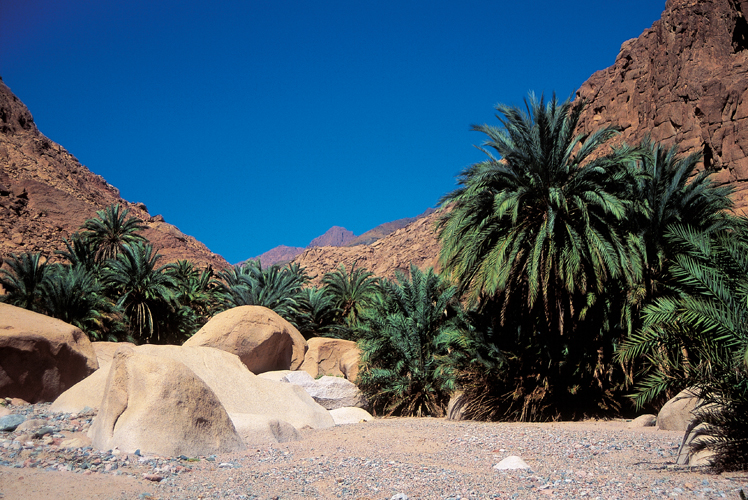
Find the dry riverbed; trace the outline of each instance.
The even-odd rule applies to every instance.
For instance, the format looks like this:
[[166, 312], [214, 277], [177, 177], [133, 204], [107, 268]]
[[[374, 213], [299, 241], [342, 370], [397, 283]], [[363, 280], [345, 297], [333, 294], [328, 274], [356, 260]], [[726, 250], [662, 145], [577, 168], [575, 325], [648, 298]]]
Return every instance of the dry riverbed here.
[[[738, 500], [741, 488], [748, 493], [748, 473], [711, 474], [706, 470], [673, 465], [682, 434], [649, 428], [629, 429], [625, 421], [530, 424], [455, 422], [438, 419], [379, 419], [371, 422], [303, 432], [303, 441], [250, 447], [245, 452], [207, 457], [158, 457], [95, 451], [88, 447], [61, 448], [65, 440], [84, 435], [94, 414], [90, 412], [78, 415], [50, 415], [47, 404], [10, 407], [28, 419], [46, 420], [46, 425], [34, 432], [0, 432], [0, 499], [273, 499], [339, 498], [388, 500], [394, 497], [416, 499], [523, 499], [527, 498], [612, 499], [723, 498]], [[500, 471], [492, 467], [510, 454], [522, 457], [531, 469]]]

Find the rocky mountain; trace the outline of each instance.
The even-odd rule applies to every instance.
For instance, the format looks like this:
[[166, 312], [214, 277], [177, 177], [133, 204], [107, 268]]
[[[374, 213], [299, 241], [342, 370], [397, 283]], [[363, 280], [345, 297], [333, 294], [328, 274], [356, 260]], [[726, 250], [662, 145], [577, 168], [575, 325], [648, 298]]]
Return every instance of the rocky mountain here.
[[348, 270], [354, 265], [368, 269], [378, 276], [394, 277], [397, 270], [407, 273], [411, 261], [420, 268], [437, 267], [439, 245], [433, 228], [440, 212], [433, 212], [428, 215], [420, 218], [403, 228], [399, 229], [369, 245], [363, 245], [340, 247], [314, 247], [308, 249], [292, 261], [304, 267], [311, 276], [315, 276], [313, 283], [318, 284], [325, 273], [333, 270], [343, 263]]
[[65, 248], [61, 239], [70, 237], [86, 219], [96, 216], [96, 211], [118, 202], [146, 225], [145, 234], [168, 262], [186, 258], [200, 266], [209, 264], [218, 269], [229, 265], [221, 256], [213, 253], [203, 244], [192, 237], [184, 234], [174, 226], [165, 222], [162, 216], [151, 217], [143, 203], [131, 203], [121, 198], [117, 189], [109, 184], [100, 176], [93, 173], [62, 147], [39, 132], [29, 111], [0, 78], [0, 258], [6, 258], [10, 253], [37, 252], [41, 251], [51, 255], [55, 249]]
[[705, 167], [715, 172], [714, 178], [721, 183], [732, 183], [736, 185], [735, 204], [743, 210], [748, 206], [748, 74], [748, 25], [745, 15], [748, 11], [748, 0], [668, 0], [661, 18], [637, 38], [624, 42], [613, 65], [592, 75], [577, 91], [576, 96], [588, 101], [581, 123], [581, 131], [589, 132], [607, 125], [615, 125], [623, 129], [619, 142], [637, 143], [648, 133], [656, 140], [669, 145], [678, 144], [683, 152], [703, 151]]
[[369, 245], [399, 229], [403, 228], [419, 219], [420, 219], [429, 215], [436, 210], [432, 208], [429, 208], [423, 213], [415, 217], [401, 219], [385, 223], [378, 226], [349, 241], [345, 246]]
[[[259, 260], [263, 268], [277, 264], [282, 265], [291, 261], [305, 250], [305, 247], [293, 247], [284, 245], [280, 245], [268, 251], [250, 260]], [[242, 265], [249, 261], [243, 261], [237, 265]]]
[[324, 233], [324, 234], [313, 239], [307, 247], [308, 248], [320, 246], [343, 246], [345, 245], [356, 237], [354, 233], [340, 226], [333, 226]]
[[[703, 151], [705, 167], [715, 172], [714, 178], [720, 183], [733, 183], [736, 187], [735, 202], [739, 211], [748, 212], [748, 49], [748, 22], [744, 16], [748, 11], [748, 0], [668, 0], [661, 18], [637, 38], [624, 42], [613, 66], [595, 73], [577, 91], [576, 96], [588, 101], [578, 130], [585, 134], [607, 125], [615, 125], [623, 130], [616, 142], [637, 143], [647, 134], [667, 145], [678, 144], [684, 152]], [[348, 268], [355, 262], [381, 276], [392, 276], [396, 269], [405, 270], [411, 261], [420, 267], [436, 265], [439, 247], [432, 229], [436, 213], [395, 232], [373, 244], [346, 248], [317, 248], [308, 250], [295, 259], [312, 274], [322, 275], [342, 263]]]

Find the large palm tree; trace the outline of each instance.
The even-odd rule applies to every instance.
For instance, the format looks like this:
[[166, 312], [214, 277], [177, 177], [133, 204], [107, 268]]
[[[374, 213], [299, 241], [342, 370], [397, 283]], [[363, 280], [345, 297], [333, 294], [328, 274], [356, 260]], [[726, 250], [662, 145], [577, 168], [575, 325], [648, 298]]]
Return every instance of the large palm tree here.
[[647, 283], [647, 293], [651, 298], [655, 284], [651, 282], [663, 273], [665, 262], [674, 256], [664, 238], [668, 227], [674, 224], [686, 224], [695, 228], [710, 230], [728, 226], [733, 219], [726, 214], [733, 205], [730, 197], [734, 189], [731, 185], [717, 186], [710, 178], [711, 171], [705, 170], [697, 173], [697, 168], [702, 159], [702, 154], [679, 155], [677, 146], [667, 148], [652, 141], [648, 136], [641, 143], [642, 157], [636, 166], [634, 197], [644, 205], [638, 217], [634, 216], [645, 250], [646, 264], [644, 276]]
[[617, 185], [627, 176], [626, 163], [637, 158], [638, 152], [624, 147], [604, 156], [600, 150], [615, 133], [613, 128], [604, 128], [587, 136], [574, 134], [582, 108], [580, 103], [537, 100], [532, 94], [524, 111], [517, 107], [497, 105], [501, 127], [480, 124], [472, 129], [486, 134], [487, 139], [481, 149], [489, 158], [467, 168], [459, 177], [461, 187], [440, 200], [443, 207], [448, 207], [438, 224], [438, 233], [442, 246], [440, 261], [446, 271], [452, 275], [474, 304], [485, 298], [498, 299], [501, 325], [521, 311], [530, 316], [533, 327], [543, 334], [567, 334], [573, 331], [575, 320], [594, 294], [602, 294], [606, 280], [634, 275], [637, 267], [632, 265], [629, 242], [622, 226], [631, 202], [619, 194]]
[[136, 217], [127, 217], [129, 210], [124, 209], [117, 203], [97, 212], [97, 217], [86, 220], [81, 228], [86, 231], [81, 235], [88, 239], [94, 246], [96, 250], [96, 255], [99, 262], [117, 257], [124, 245], [146, 240], [139, 232], [145, 228]]
[[165, 342], [169, 340], [168, 325], [161, 324], [160, 317], [175, 309], [175, 299], [176, 283], [169, 271], [173, 265], [158, 266], [159, 254], [155, 252], [152, 245], [139, 242], [124, 244], [116, 258], [109, 260], [103, 274], [102, 280], [113, 295], [119, 297], [117, 304], [123, 309], [130, 323], [131, 332], [140, 340]]

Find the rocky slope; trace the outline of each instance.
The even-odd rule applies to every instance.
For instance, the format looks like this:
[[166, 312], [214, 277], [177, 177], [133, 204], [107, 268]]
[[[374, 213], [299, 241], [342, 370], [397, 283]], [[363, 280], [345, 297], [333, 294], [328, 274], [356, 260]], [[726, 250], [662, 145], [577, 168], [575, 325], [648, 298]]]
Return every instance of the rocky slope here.
[[119, 203], [130, 210], [130, 214], [141, 220], [147, 228], [144, 233], [167, 260], [188, 259], [201, 266], [210, 264], [215, 268], [224, 268], [228, 263], [220, 256], [213, 253], [202, 243], [182, 233], [174, 226], [165, 222], [161, 216], [151, 217], [142, 203], [131, 203], [121, 198], [117, 189], [109, 184], [100, 176], [94, 174], [65, 149], [40, 133], [29, 110], [11, 91], [0, 78], [0, 258], [5, 258], [11, 253], [36, 252], [41, 251], [51, 255], [54, 249], [64, 248], [62, 241], [76, 231], [85, 220], [95, 216], [97, 211], [113, 203]]
[[714, 171], [717, 182], [735, 184], [737, 192], [734, 198], [738, 207], [744, 210], [748, 205], [748, 52], [748, 24], [744, 15], [748, 12], [748, 0], [668, 0], [661, 18], [637, 38], [624, 42], [613, 66], [595, 73], [577, 90], [577, 96], [588, 102], [581, 124], [582, 131], [588, 132], [607, 125], [616, 125], [623, 129], [619, 142], [637, 143], [648, 132], [656, 140], [668, 145], [679, 144], [682, 151], [703, 151], [705, 167]]
[[397, 270], [407, 272], [411, 262], [421, 268], [436, 267], [439, 245], [433, 227], [440, 213], [434, 212], [368, 245], [360, 245], [349, 247], [318, 247], [310, 248], [293, 260], [305, 268], [309, 274], [316, 277], [314, 282], [319, 283], [324, 274], [335, 269], [338, 265], [343, 264], [349, 270], [354, 264], [372, 271], [376, 276], [394, 277]]

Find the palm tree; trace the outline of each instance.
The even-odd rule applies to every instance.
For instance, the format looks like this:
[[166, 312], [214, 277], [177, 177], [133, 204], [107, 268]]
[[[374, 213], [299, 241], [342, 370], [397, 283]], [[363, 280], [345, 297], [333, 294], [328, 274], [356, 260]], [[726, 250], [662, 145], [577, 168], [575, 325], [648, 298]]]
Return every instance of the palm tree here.
[[325, 291], [332, 299], [334, 305], [339, 311], [339, 321], [349, 329], [354, 330], [359, 324], [364, 310], [373, 304], [373, 300], [379, 291], [379, 280], [373, 277], [373, 273], [363, 268], [357, 268], [354, 262], [349, 272], [342, 263], [335, 271], [326, 274], [322, 281]]
[[138, 242], [124, 244], [116, 258], [109, 260], [103, 274], [103, 282], [114, 296], [119, 297], [117, 304], [123, 309], [129, 321], [132, 333], [141, 340], [165, 342], [171, 340], [169, 328], [160, 319], [175, 308], [175, 295], [176, 283], [169, 271], [173, 265], [156, 266], [161, 256], [154, 252], [153, 245]]
[[243, 305], [254, 305], [261, 306], [271, 309], [288, 321], [292, 321], [297, 315], [302, 289], [309, 279], [303, 268], [296, 265], [286, 266], [282, 268], [276, 265], [263, 269], [259, 261], [250, 261], [244, 266], [239, 268], [235, 267], [219, 274], [227, 283], [224, 287], [223, 293], [225, 302], [228, 307], [235, 307]]
[[99, 262], [115, 258], [126, 244], [130, 244], [147, 240], [137, 232], [146, 229], [136, 217], [127, 218], [128, 209], [121, 210], [120, 204], [117, 203], [109, 206], [103, 210], [97, 211], [97, 217], [86, 220], [81, 228], [86, 231], [82, 234], [96, 247], [96, 256]]
[[383, 300], [364, 313], [364, 320], [360, 325], [361, 338], [359, 345], [362, 351], [362, 369], [359, 376], [359, 386], [367, 395], [374, 410], [389, 415], [396, 413], [405, 416], [443, 415], [451, 393], [455, 388], [456, 373], [447, 359], [450, 348], [460, 343], [466, 326], [455, 287], [446, 285], [432, 269], [423, 272], [411, 263], [409, 280], [401, 273], [397, 273], [397, 282], [382, 280]]
[[68, 261], [70, 265], [74, 267], [81, 266], [88, 270], [98, 274], [100, 267], [96, 257], [96, 250], [92, 241], [87, 237], [79, 233], [74, 233], [69, 240], [63, 237], [63, 242], [66, 248], [65, 250], [56, 250], [54, 254], [58, 255]]
[[601, 295], [607, 280], [622, 277], [631, 280], [637, 271], [631, 260], [631, 243], [621, 228], [631, 202], [618, 194], [616, 184], [625, 179], [627, 163], [636, 159], [639, 153], [626, 147], [602, 156], [599, 151], [615, 133], [613, 128], [604, 128], [588, 136], [574, 135], [582, 108], [578, 103], [537, 100], [531, 94], [525, 114], [520, 108], [497, 105], [501, 127], [487, 125], [473, 126], [473, 130], [482, 132], [489, 137], [481, 149], [489, 158], [465, 169], [458, 180], [461, 187], [440, 200], [443, 207], [450, 207], [438, 222], [438, 233], [442, 246], [440, 262], [474, 304], [486, 298], [498, 299], [500, 323], [505, 326], [509, 317], [522, 310], [541, 334], [567, 335], [574, 330], [574, 324], [591, 295]]
[[10, 269], [0, 269], [0, 283], [5, 291], [5, 295], [1, 297], [4, 302], [23, 308], [39, 312], [40, 308], [42, 288], [41, 286], [48, 271], [48, 262], [42, 253], [25, 253], [20, 255], [12, 254], [4, 260]]
[[50, 267], [41, 286], [42, 290], [42, 302], [45, 313], [75, 326], [87, 333], [94, 340], [116, 340], [116, 336], [111, 319], [119, 319], [120, 313], [113, 302], [105, 296], [102, 288], [93, 272], [81, 264], [74, 266], [66, 266], [55, 264]]
[[315, 336], [322, 336], [338, 338], [347, 338], [351, 336], [347, 327], [339, 323], [340, 311], [335, 307], [333, 297], [323, 288], [310, 287], [303, 289], [298, 304], [298, 316], [292, 321], [306, 339]]
[[748, 468], [748, 328], [748, 234], [743, 218], [732, 225], [740, 229], [706, 230], [678, 224], [669, 226], [665, 240], [675, 254], [669, 270], [675, 284], [671, 290], [643, 309], [643, 329], [628, 337], [618, 356], [625, 361], [644, 359], [646, 363], [634, 400], [640, 405], [688, 387], [694, 387], [703, 401], [696, 411], [697, 422], [707, 423], [700, 434], [708, 436], [701, 446], [715, 451], [714, 465], [722, 469]]
[[678, 147], [674, 146], [668, 149], [646, 137], [641, 143], [642, 157], [635, 167], [638, 171], [633, 175], [636, 180], [633, 196], [643, 204], [643, 209], [633, 217], [643, 244], [646, 260], [644, 275], [647, 297], [652, 297], [665, 269], [665, 263], [673, 257], [665, 237], [666, 232], [672, 224], [684, 224], [710, 231], [728, 225], [733, 219], [726, 215], [733, 205], [730, 197], [734, 190], [733, 186], [716, 186], [712, 181], [708, 169], [697, 174], [696, 169], [702, 158], [700, 153], [683, 156], [678, 156]]

